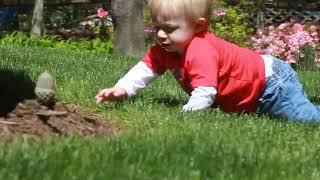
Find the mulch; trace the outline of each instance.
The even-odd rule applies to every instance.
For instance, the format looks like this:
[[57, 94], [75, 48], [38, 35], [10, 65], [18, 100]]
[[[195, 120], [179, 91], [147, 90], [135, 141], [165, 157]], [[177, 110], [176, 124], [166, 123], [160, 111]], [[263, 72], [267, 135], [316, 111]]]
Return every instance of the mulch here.
[[85, 108], [73, 105], [72, 103], [57, 102], [50, 107], [48, 107], [40, 103], [35, 99], [28, 99], [19, 102], [13, 110], [4, 116], [0, 116], [0, 141], [9, 141], [20, 137], [35, 138], [60, 137], [74, 136], [89, 137], [105, 136], [120, 131], [120, 128], [106, 119], [101, 115], [93, 112]]

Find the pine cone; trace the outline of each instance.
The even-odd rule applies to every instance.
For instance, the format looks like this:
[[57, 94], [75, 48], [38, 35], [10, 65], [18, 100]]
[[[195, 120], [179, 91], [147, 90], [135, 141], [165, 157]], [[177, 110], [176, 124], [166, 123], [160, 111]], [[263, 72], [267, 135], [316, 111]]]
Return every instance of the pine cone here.
[[45, 71], [40, 75], [36, 84], [35, 93], [37, 100], [45, 105], [49, 105], [49, 104], [53, 103], [55, 94], [55, 78], [49, 72]]

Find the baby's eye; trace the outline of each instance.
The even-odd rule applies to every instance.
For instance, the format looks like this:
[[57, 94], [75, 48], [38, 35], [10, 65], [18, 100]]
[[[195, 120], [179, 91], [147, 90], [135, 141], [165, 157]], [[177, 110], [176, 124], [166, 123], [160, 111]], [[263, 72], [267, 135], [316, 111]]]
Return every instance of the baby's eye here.
[[158, 26], [153, 26], [156, 32], [158, 32], [161, 28]]
[[167, 33], [171, 33], [177, 29], [176, 27], [167, 27], [163, 30]]

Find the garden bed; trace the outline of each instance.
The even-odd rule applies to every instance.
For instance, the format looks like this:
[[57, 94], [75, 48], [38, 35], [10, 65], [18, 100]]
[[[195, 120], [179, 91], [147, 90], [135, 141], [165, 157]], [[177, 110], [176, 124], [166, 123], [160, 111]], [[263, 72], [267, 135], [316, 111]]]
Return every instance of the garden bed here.
[[57, 102], [50, 108], [41, 104], [36, 99], [29, 99], [18, 103], [14, 109], [5, 116], [0, 118], [0, 140], [9, 141], [16, 137], [29, 138], [39, 138], [56, 137], [75, 136], [92, 137], [103, 136], [120, 131], [114, 125], [106, 120], [100, 115], [89, 111], [84, 108], [78, 107], [69, 103]]

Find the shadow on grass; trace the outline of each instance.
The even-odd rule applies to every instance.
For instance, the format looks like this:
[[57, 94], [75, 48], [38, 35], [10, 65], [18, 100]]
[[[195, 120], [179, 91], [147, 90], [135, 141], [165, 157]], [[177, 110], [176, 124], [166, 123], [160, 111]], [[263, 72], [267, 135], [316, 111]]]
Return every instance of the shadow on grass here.
[[183, 103], [181, 99], [179, 99], [172, 97], [156, 97], [155, 96], [154, 101], [160, 104], [163, 104], [168, 107], [175, 107], [181, 105]]
[[4, 69], [0, 69], [0, 116], [4, 116], [14, 109], [18, 103], [19, 102], [24, 100], [25, 99], [30, 99], [35, 97], [34, 93], [35, 83], [33, 83], [30, 77], [23, 71], [15, 71]]
[[310, 98], [309, 96], [310, 101], [315, 104], [318, 105], [320, 105], [320, 96], [311, 96]]

